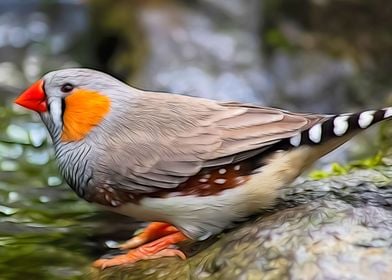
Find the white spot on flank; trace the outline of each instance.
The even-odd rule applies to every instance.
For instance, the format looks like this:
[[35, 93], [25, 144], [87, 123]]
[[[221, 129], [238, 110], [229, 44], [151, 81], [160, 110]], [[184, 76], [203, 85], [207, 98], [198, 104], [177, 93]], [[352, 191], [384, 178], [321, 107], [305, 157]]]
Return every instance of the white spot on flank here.
[[374, 118], [374, 115], [375, 111], [371, 110], [373, 111], [367, 111], [363, 112], [359, 115], [358, 124], [361, 128], [367, 128], [372, 122]]
[[334, 119], [333, 124], [334, 126], [333, 131], [336, 136], [341, 136], [345, 134], [347, 132], [349, 125], [347, 121], [347, 119], [350, 117], [346, 115], [344, 116], [339, 116]]
[[316, 124], [308, 131], [309, 137], [310, 140], [315, 143], [319, 143], [321, 140], [322, 133], [322, 129], [321, 124]]
[[121, 203], [120, 202], [115, 200], [111, 200], [110, 202], [113, 207], [119, 206]]
[[216, 179], [213, 181], [217, 184], [225, 184], [226, 183], [226, 179], [222, 179], [224, 178], [220, 179]]
[[211, 176], [211, 174], [206, 174], [202, 176], [204, 177], [203, 178], [209, 179]]
[[208, 179], [207, 178], [201, 178], [198, 180], [200, 183], [204, 183], [208, 182]]
[[226, 169], [222, 168], [221, 170], [220, 168], [218, 172], [220, 172], [218, 173], [222, 175], [226, 173]]
[[298, 134], [290, 138], [290, 144], [293, 146], [298, 147], [300, 145], [301, 141], [301, 135], [299, 132]]
[[388, 118], [392, 116], [392, 108], [385, 108], [386, 112], [385, 110], [384, 118]]
[[235, 171], [239, 171], [240, 169], [240, 165], [238, 164], [239, 165], [235, 165], [234, 168]]

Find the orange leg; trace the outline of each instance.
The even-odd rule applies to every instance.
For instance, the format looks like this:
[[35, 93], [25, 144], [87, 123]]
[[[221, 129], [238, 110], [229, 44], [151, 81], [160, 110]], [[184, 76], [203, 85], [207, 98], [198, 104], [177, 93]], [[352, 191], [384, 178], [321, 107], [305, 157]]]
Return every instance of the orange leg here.
[[173, 256], [177, 256], [182, 259], [186, 259], [185, 254], [181, 251], [176, 249], [168, 248], [172, 245], [177, 243], [188, 239], [185, 235], [180, 232], [177, 232], [170, 234], [132, 250], [125, 254], [116, 256], [111, 259], [100, 259], [94, 262], [93, 266], [98, 268], [105, 269], [104, 268], [118, 265], [135, 263], [140, 260], [153, 259], [163, 257]]
[[170, 234], [174, 233], [179, 232], [175, 227], [169, 224], [161, 222], [152, 222], [139, 234], [128, 240], [124, 243], [119, 246], [119, 248], [124, 250], [126, 249], [130, 249], [135, 248], [146, 243], [157, 239]]

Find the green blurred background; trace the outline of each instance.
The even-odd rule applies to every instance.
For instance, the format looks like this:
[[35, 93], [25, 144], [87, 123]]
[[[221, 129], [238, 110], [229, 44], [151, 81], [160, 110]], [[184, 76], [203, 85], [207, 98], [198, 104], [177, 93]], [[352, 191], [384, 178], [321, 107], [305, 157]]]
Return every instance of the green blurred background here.
[[[0, 0], [0, 279], [82, 279], [91, 261], [115, 247], [117, 241], [127, 239], [140, 224], [126, 218], [103, 212], [79, 199], [65, 186], [58, 174], [47, 135], [37, 116], [12, 104], [12, 100], [26, 87], [46, 72], [54, 69], [79, 66], [95, 68], [109, 73], [138, 87], [153, 90], [162, 90], [222, 100], [235, 100], [285, 108], [292, 110], [331, 113], [381, 107], [390, 104], [392, 53], [392, 2], [357, 0], [305, 0], [301, 1], [265, 0], [128, 0], [97, 0], [93, 1], [71, 0]], [[324, 162], [337, 161], [342, 162], [375, 154], [381, 147], [379, 128], [373, 130], [340, 149], [318, 165], [324, 169]]]

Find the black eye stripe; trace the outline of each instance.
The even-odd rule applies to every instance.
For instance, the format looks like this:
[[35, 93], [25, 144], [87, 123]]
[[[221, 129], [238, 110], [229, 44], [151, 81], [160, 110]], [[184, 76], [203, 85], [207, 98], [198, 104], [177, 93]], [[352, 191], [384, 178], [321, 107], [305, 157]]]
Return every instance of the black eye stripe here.
[[61, 118], [63, 119], [63, 118], [65, 111], [66, 107], [65, 98], [62, 98], [61, 101], [61, 114], [62, 114]]
[[73, 85], [69, 83], [66, 83], [61, 86], [61, 91], [65, 93], [71, 92], [74, 88], [74, 86]]

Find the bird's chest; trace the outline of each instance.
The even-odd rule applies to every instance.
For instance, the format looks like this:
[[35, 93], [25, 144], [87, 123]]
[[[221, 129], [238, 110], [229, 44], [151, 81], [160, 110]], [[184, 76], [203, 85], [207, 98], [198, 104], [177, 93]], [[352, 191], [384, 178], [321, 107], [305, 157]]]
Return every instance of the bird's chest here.
[[91, 160], [90, 153], [91, 149], [89, 146], [80, 144], [79, 145], [71, 143], [72, 144], [56, 146], [55, 151], [60, 173], [66, 181], [75, 192], [81, 197], [85, 197], [87, 184], [91, 180], [92, 176]]

